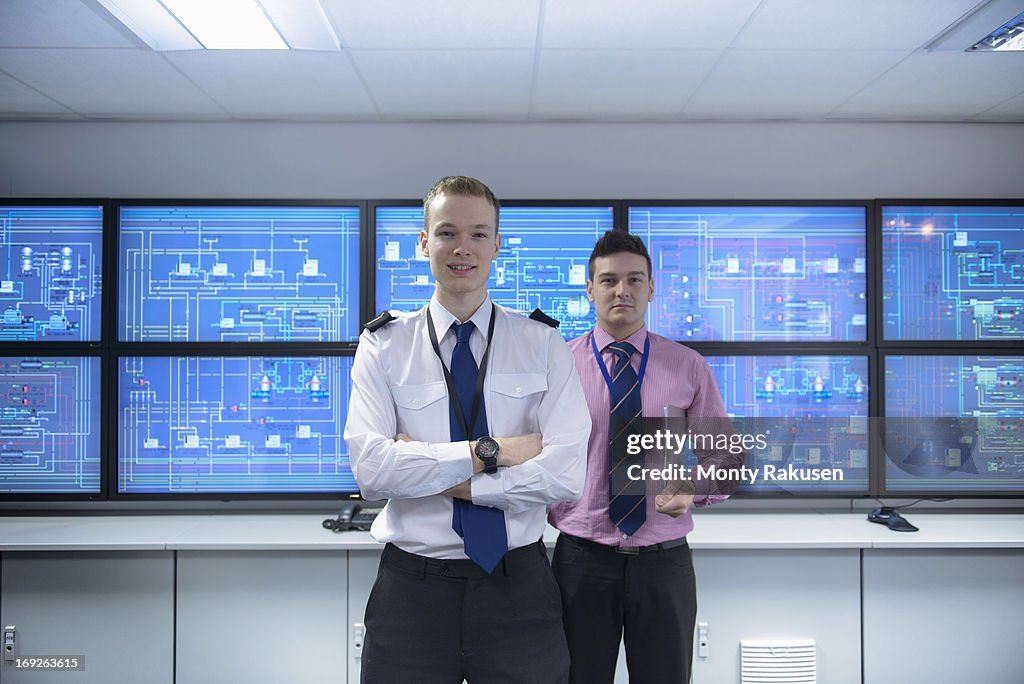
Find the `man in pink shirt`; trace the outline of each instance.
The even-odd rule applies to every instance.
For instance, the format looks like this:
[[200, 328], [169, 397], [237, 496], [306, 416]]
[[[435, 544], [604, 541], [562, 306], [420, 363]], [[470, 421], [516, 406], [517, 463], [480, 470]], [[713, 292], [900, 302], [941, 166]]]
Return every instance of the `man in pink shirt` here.
[[[691, 555], [685, 536], [693, 529], [691, 507], [723, 502], [736, 487], [732, 480], [688, 479], [632, 483], [624, 476], [624, 435], [639, 432], [639, 416], [685, 415], [692, 422], [695, 417], [721, 419], [727, 415], [708, 363], [695, 351], [646, 330], [644, 320], [653, 292], [651, 261], [642, 240], [619, 230], [602, 235], [590, 256], [587, 293], [596, 310], [597, 327], [569, 343], [583, 387], [593, 425], [588, 447], [586, 481], [579, 501], [552, 505], [548, 521], [560, 531], [552, 565], [562, 593], [563, 617], [572, 662], [570, 681], [576, 684], [612, 684], [620, 641], [624, 639], [631, 684], [689, 682], [696, 607], [696, 587]], [[738, 469], [743, 463], [742, 454], [697, 452], [701, 464]]]

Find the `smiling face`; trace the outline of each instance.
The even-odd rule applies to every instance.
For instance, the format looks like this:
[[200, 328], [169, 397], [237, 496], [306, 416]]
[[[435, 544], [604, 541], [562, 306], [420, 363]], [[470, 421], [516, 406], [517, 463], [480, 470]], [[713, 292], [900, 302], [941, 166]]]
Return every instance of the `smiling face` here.
[[648, 303], [653, 300], [653, 283], [650, 277], [647, 260], [641, 255], [628, 252], [618, 252], [595, 258], [593, 264], [593, 279], [587, 281], [587, 296], [594, 304], [598, 325], [617, 339], [624, 339], [643, 327]]
[[484, 300], [492, 261], [497, 257], [500, 240], [497, 230], [497, 211], [485, 197], [449, 194], [440, 194], [433, 198], [425, 211], [425, 230], [420, 233], [420, 245], [424, 256], [429, 257], [431, 270], [436, 282], [436, 290], [440, 303], [461, 320], [468, 318]]

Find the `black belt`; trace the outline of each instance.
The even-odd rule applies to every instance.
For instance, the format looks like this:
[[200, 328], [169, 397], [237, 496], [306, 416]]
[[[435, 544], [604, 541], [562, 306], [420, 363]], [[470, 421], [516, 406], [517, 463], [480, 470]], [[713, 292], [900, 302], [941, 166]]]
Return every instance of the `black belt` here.
[[636, 546], [632, 547], [607, 545], [561, 532], [561, 536], [579, 545], [586, 547], [623, 555], [637, 555], [644, 553], [657, 552], [689, 545], [685, 537], [655, 544], [644, 546]]
[[[490, 576], [473, 561], [468, 559], [437, 559], [411, 553], [403, 550], [391, 543], [386, 543], [380, 564], [403, 570], [422, 577], [435, 576], [454, 578], [482, 578]], [[510, 550], [504, 555], [493, 575], [506, 575], [533, 571], [540, 561], [547, 563], [546, 550], [542, 540]]]

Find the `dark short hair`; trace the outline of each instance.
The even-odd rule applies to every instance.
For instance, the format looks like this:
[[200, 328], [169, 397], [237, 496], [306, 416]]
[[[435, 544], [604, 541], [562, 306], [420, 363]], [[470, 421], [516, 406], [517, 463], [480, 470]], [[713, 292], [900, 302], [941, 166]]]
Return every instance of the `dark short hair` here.
[[594, 279], [595, 260], [600, 257], [604, 257], [623, 252], [633, 253], [644, 257], [647, 263], [648, 271], [648, 278], [652, 277], [652, 263], [647, 249], [642, 240], [638, 237], [623, 231], [613, 230], [607, 232], [598, 240], [593, 249], [588, 262], [588, 271], [590, 280]]
[[423, 199], [424, 217], [424, 230], [429, 230], [428, 212], [430, 203], [439, 195], [454, 195], [476, 197], [483, 197], [494, 207], [496, 216], [495, 221], [495, 230], [497, 231], [500, 212], [500, 204], [493, 193], [486, 184], [475, 178], [464, 176], [447, 176], [438, 180]]

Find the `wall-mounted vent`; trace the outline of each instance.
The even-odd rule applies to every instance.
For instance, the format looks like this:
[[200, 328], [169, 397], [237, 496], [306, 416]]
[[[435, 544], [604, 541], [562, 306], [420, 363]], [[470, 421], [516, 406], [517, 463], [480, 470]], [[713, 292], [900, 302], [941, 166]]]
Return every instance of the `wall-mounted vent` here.
[[815, 641], [811, 639], [798, 639], [796, 640], [741, 640], [741, 684], [816, 684], [816, 658]]

